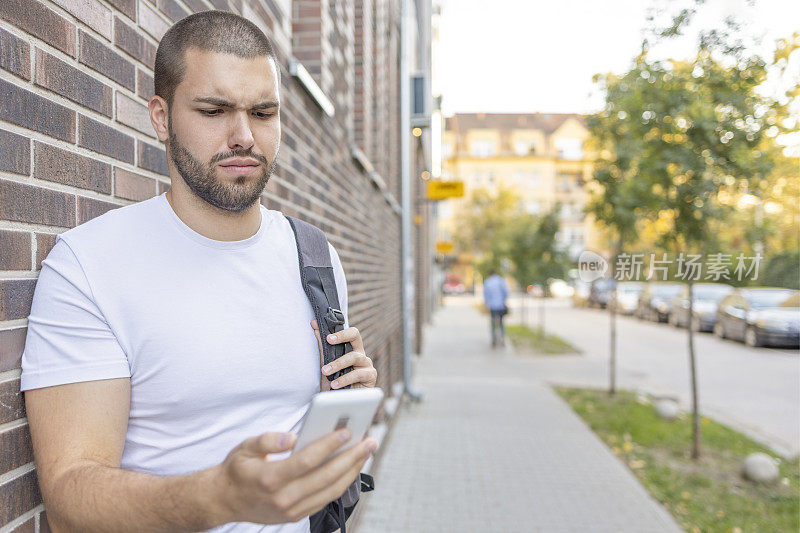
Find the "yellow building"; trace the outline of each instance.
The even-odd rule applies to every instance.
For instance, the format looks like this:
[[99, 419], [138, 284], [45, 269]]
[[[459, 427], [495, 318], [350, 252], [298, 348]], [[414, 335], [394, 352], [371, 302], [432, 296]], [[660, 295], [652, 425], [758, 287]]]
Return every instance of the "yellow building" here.
[[[466, 113], [453, 115], [445, 120], [442, 144], [442, 179], [463, 180], [465, 189], [465, 198], [443, 202], [439, 208], [439, 239], [448, 240], [453, 228], [453, 215], [459, 204], [469, 197], [472, 190], [483, 187], [494, 193], [500, 187], [512, 188], [521, 197], [526, 211], [533, 214], [543, 214], [559, 204], [560, 231], [557, 237], [559, 243], [574, 259], [584, 249], [591, 249], [599, 237], [590, 218], [582, 213], [587, 199], [585, 185], [591, 175], [592, 166], [584, 151], [584, 143], [588, 136], [585, 117], [577, 114], [512, 114]], [[462, 270], [466, 283], [471, 284], [471, 274]]]

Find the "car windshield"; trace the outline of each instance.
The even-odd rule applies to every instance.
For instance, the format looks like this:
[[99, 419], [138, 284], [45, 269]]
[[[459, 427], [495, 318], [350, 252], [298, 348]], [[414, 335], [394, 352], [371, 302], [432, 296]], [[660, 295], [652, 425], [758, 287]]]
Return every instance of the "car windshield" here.
[[732, 292], [733, 288], [723, 285], [697, 285], [692, 288], [693, 296], [695, 300], [708, 301], [718, 301], [726, 295]]
[[653, 295], [662, 298], [675, 296], [679, 293], [681, 289], [681, 285], [675, 284], [677, 285], [656, 285], [652, 287], [652, 291]]
[[765, 308], [786, 306], [785, 303], [793, 296], [798, 293], [796, 291], [786, 290], [766, 290], [762, 291], [752, 291], [744, 293], [745, 298], [747, 299], [751, 307], [756, 309]]

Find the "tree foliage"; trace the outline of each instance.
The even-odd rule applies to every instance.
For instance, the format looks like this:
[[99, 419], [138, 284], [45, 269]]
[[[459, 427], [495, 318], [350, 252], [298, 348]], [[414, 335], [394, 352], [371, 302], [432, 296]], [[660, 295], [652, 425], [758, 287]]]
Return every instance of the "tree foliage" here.
[[559, 206], [542, 216], [526, 214], [516, 218], [508, 227], [507, 238], [507, 256], [513, 266], [513, 276], [515, 280], [522, 288], [532, 284], [539, 284], [546, 287], [547, 280], [553, 278], [563, 278], [568, 260], [565, 252], [558, 244], [556, 237], [559, 230], [559, 222], [556, 214]]

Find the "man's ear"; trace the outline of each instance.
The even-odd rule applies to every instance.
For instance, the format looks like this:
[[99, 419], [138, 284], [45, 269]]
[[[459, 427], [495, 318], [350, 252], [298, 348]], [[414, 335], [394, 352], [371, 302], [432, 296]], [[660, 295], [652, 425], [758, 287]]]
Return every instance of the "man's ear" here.
[[167, 102], [159, 96], [155, 95], [150, 100], [148, 104], [150, 119], [158, 138], [163, 142], [167, 140], [169, 136], [169, 111]]

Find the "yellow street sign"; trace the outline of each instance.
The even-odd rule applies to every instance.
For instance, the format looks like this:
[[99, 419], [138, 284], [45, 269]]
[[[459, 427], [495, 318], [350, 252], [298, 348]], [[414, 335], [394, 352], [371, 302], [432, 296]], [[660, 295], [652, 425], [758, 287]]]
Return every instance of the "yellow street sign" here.
[[448, 254], [452, 253], [454, 249], [454, 245], [452, 241], [436, 241], [436, 254]]
[[463, 181], [450, 181], [432, 180], [427, 182], [427, 196], [429, 200], [441, 200], [454, 197], [464, 197], [464, 186]]

